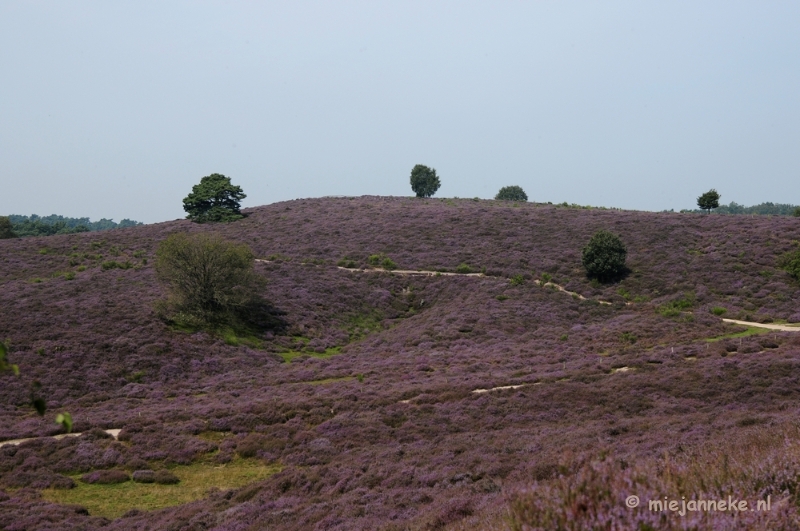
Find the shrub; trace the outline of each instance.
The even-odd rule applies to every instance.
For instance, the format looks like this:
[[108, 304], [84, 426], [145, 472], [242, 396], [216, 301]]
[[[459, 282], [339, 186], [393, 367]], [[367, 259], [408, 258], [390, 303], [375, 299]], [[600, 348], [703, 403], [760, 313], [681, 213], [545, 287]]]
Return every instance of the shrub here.
[[170, 471], [162, 469], [155, 472], [154, 477], [154, 482], [158, 484], [167, 485], [176, 484], [180, 482], [180, 479]]
[[417, 197], [430, 197], [434, 195], [441, 185], [435, 169], [420, 164], [416, 164], [412, 170], [410, 179], [411, 187]]
[[114, 470], [99, 470], [91, 472], [82, 476], [81, 480], [86, 483], [93, 484], [116, 484], [126, 482], [130, 480], [130, 478], [127, 473], [121, 470], [112, 469]]
[[467, 264], [466, 263], [462, 263], [456, 267], [456, 272], [462, 274], [468, 274], [473, 272], [472, 268]]
[[263, 282], [254, 271], [254, 256], [248, 245], [227, 241], [216, 235], [178, 233], [170, 236], [159, 245], [156, 254], [156, 272], [160, 280], [169, 286], [171, 304], [175, 311], [210, 324], [229, 322], [242, 314], [258, 300], [254, 294]]
[[586, 270], [588, 276], [602, 282], [609, 282], [622, 276], [627, 270], [625, 265], [627, 249], [618, 236], [606, 230], [600, 230], [594, 234], [582, 252], [582, 263]]
[[523, 202], [528, 201], [528, 196], [520, 186], [512, 185], [514, 186], [506, 186], [501, 188], [495, 197], [495, 200], [514, 201], [521, 201]]
[[800, 249], [795, 249], [797, 250], [784, 254], [779, 260], [779, 266], [795, 279], [800, 281]]
[[198, 185], [193, 186], [192, 191], [183, 201], [184, 209], [187, 213], [187, 218], [193, 221], [201, 223], [206, 222], [227, 222], [234, 221], [243, 217], [240, 211], [240, 201], [246, 197], [241, 188], [232, 184], [230, 178], [220, 174], [214, 173], [201, 179]]
[[793, 216], [796, 217], [800, 217], [800, 206], [797, 206], [793, 211]]
[[522, 274], [518, 274], [513, 276], [510, 278], [510, 284], [514, 286], [518, 286], [523, 285], [525, 281], [523, 276]]
[[392, 270], [397, 268], [397, 265], [394, 261], [387, 257], [383, 253], [370, 255], [367, 261], [368, 264], [374, 267], [381, 267], [388, 270]]
[[132, 473], [132, 478], [134, 482], [143, 483], [155, 483], [155, 472], [151, 470], [137, 470]]
[[356, 261], [345, 257], [343, 258], [337, 262], [337, 266], [342, 267], [348, 268], [352, 269], [357, 268], [358, 265]]
[[722, 307], [715, 307], [711, 309], [711, 313], [717, 316], [721, 316], [727, 312], [726, 308]]

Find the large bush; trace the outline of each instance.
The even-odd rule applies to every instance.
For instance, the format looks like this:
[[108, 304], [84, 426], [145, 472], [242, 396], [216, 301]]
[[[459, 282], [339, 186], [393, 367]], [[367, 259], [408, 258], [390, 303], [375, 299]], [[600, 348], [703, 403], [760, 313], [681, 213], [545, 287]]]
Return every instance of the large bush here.
[[433, 196], [440, 186], [440, 182], [435, 169], [417, 163], [412, 170], [410, 180], [411, 186], [417, 197], [429, 197]]
[[496, 200], [513, 201], [523, 201], [523, 202], [528, 200], [528, 196], [521, 187], [516, 185], [506, 186], [501, 188], [498, 193], [495, 197]]
[[800, 249], [797, 249], [782, 256], [779, 260], [779, 266], [789, 273], [795, 280], [800, 280]]
[[230, 178], [216, 173], [202, 178], [200, 183], [194, 186], [191, 193], [183, 200], [184, 209], [187, 213], [187, 218], [197, 222], [227, 222], [236, 220], [243, 217], [240, 211], [240, 201], [247, 196], [239, 186], [232, 185]]
[[169, 286], [170, 298], [167, 307], [173, 312], [210, 324], [227, 323], [244, 314], [257, 300], [255, 294], [262, 281], [254, 271], [254, 256], [248, 245], [227, 241], [216, 235], [178, 233], [170, 236], [159, 245], [156, 254], [156, 271], [159, 279]]
[[582, 262], [590, 278], [594, 278], [602, 282], [607, 282], [617, 279], [625, 273], [626, 269], [625, 263], [627, 254], [627, 249], [618, 236], [606, 230], [600, 230], [594, 234], [582, 253]]

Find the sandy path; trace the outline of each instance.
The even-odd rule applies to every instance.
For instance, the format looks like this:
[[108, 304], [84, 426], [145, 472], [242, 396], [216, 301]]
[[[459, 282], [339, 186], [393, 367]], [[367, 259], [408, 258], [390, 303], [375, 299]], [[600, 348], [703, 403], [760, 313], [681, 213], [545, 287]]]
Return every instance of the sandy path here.
[[[8, 445], [18, 445], [22, 443], [41, 438], [39, 437], [34, 437], [32, 438], [28, 438], [0, 441], [0, 447]], [[56, 440], [58, 440], [69, 437], [77, 437], [83, 434], [81, 433], [68, 433], [66, 434], [61, 434], [50, 437]], [[108, 429], [104, 431], [110, 435], [112, 435], [116, 440], [121, 430], [122, 429]]]
[[730, 319], [722, 319], [722, 321], [735, 324], [751, 327], [756, 327], [779, 331], [790, 332], [800, 332], [800, 325], [788, 325], [778, 324], [760, 323], [752, 322]]

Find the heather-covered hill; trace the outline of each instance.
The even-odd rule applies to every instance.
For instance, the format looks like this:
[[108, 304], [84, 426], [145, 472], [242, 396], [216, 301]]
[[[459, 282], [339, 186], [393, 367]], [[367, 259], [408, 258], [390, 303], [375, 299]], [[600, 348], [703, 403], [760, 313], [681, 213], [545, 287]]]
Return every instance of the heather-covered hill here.
[[[799, 220], [633, 212], [486, 201], [390, 198], [330, 198], [291, 201], [248, 210], [247, 218], [227, 225], [196, 225], [183, 220], [114, 231], [0, 241], [0, 337], [9, 338], [11, 362], [19, 365], [21, 377], [0, 376], [0, 440], [59, 433], [54, 414], [69, 410], [82, 437], [61, 440], [41, 439], [0, 451], [0, 529], [249, 529], [437, 529], [453, 526], [502, 528], [506, 503], [522, 519], [532, 504], [519, 492], [546, 493], [550, 509], [564, 506], [563, 490], [595, 468], [611, 475], [630, 470], [664, 469], [660, 456], [749, 437], [766, 426], [778, 434], [790, 433], [800, 404], [800, 334], [730, 335], [743, 329], [724, 324], [710, 309], [724, 306], [727, 315], [763, 320], [798, 320], [800, 294], [797, 283], [776, 267], [776, 258], [800, 239]], [[158, 319], [152, 306], [163, 294], [151, 267], [157, 243], [174, 231], [211, 231], [248, 244], [263, 259], [256, 267], [268, 280], [264, 295], [273, 305], [271, 326], [256, 338], [177, 330]], [[51, 487], [81, 485], [78, 475], [95, 470], [149, 468], [185, 470], [208, 463], [221, 467], [249, 455], [282, 471], [239, 490], [211, 492], [199, 501], [154, 512], [131, 511], [113, 521], [52, 503]], [[580, 266], [580, 249], [600, 227], [617, 232], [628, 246], [631, 273], [620, 282], [606, 287], [588, 282]], [[342, 270], [334, 265], [345, 257], [361, 265], [382, 252], [403, 269], [455, 270], [463, 262], [488, 275], [419, 277]], [[750, 498], [768, 491], [789, 501], [777, 518], [790, 529], [798, 514], [777, 469], [766, 463], [751, 484], [716, 478], [720, 489], [734, 487]], [[32, 380], [37, 379], [51, 409], [42, 419], [29, 406]], [[544, 275], [590, 299], [582, 300], [532, 282]], [[778, 441], [762, 441], [754, 446], [770, 464]], [[699, 525], [702, 530], [732, 525], [724, 514]], [[122, 428], [118, 442], [91, 429]], [[622, 486], [614, 510], [625, 511]], [[591, 465], [602, 454], [618, 460]], [[519, 386], [482, 393], [475, 390]]]

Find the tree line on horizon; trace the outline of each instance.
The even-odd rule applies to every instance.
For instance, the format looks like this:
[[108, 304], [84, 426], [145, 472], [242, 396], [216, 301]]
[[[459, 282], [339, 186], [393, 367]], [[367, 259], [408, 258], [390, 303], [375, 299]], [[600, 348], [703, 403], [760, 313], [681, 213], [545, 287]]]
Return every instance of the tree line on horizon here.
[[93, 222], [87, 217], [77, 218], [66, 217], [54, 214], [47, 216], [41, 216], [34, 214], [29, 216], [12, 214], [8, 216], [0, 216], [0, 239], [5, 238], [41, 236], [47, 236], [59, 234], [70, 234], [130, 227], [141, 225], [144, 223], [128, 219], [124, 219], [119, 222], [115, 222], [111, 219], [104, 218]]

